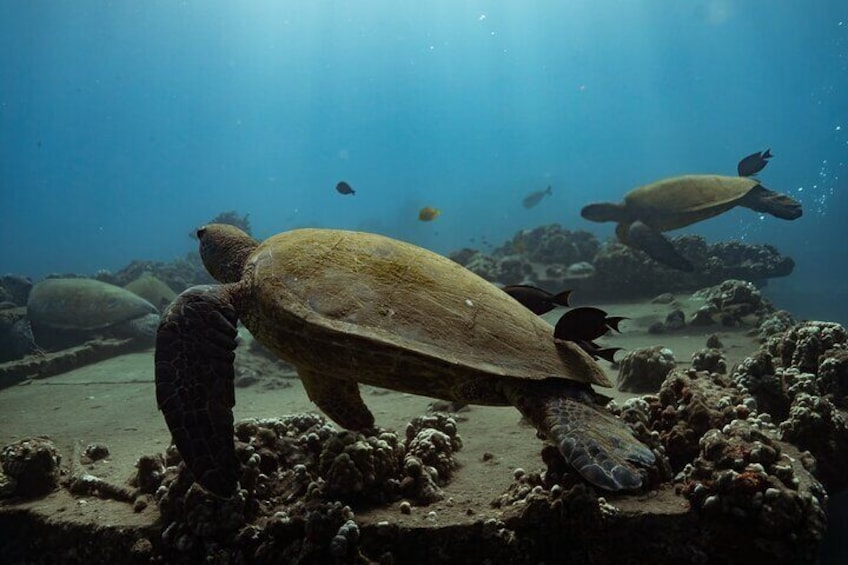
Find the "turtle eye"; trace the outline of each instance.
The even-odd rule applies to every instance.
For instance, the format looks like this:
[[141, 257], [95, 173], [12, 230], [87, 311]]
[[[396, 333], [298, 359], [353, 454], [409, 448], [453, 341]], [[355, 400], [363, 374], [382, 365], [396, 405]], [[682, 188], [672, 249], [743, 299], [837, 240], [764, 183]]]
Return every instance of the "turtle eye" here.
[[203, 237], [207, 230], [206, 226], [202, 226], [196, 230], [196, 236], [200, 239]]

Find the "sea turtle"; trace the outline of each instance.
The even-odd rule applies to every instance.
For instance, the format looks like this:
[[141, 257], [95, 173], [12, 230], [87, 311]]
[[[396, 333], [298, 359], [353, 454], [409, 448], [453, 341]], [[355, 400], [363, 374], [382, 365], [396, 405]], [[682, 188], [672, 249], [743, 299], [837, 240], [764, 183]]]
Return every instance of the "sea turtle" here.
[[152, 343], [159, 320], [159, 315], [156, 307], [130, 291], [95, 279], [77, 278], [50, 278], [39, 282], [32, 289], [27, 300], [27, 314], [37, 343], [44, 345], [52, 341], [63, 346], [79, 340], [74, 338], [100, 333], [147, 339]]
[[[625, 195], [623, 203], [596, 203], [585, 206], [581, 211], [582, 218], [598, 222], [617, 221], [616, 234], [622, 243], [645, 252], [656, 261], [683, 271], [693, 271], [693, 265], [676, 251], [671, 243], [661, 232], [677, 229], [720, 214], [737, 206], [745, 207], [783, 219], [794, 220], [802, 215], [801, 204], [789, 196], [766, 189], [756, 178], [713, 175], [687, 175], [669, 178], [636, 188]], [[755, 154], [740, 161], [739, 170], [759, 172], [765, 165], [765, 158], [772, 157], [767, 150], [766, 154]], [[759, 157], [757, 164], [745, 163], [753, 157]]]
[[556, 443], [563, 456], [587, 481], [610, 491], [640, 488], [643, 479], [633, 464], [647, 466], [655, 461], [651, 451], [635, 439], [627, 426], [598, 404], [590, 385], [612, 386], [602, 370], [578, 345], [554, 339], [552, 326], [495, 286], [451, 260], [417, 246], [375, 234], [327, 229], [301, 229], [280, 233], [260, 243], [231, 225], [213, 224], [199, 228], [200, 254], [209, 273], [223, 285], [195, 286], [183, 292], [165, 311], [157, 335], [155, 362], [156, 397], [177, 448], [197, 482], [217, 495], [228, 496], [236, 489], [239, 468], [233, 441], [234, 372], [233, 365], [237, 320], [241, 320], [259, 342], [296, 367], [309, 398], [338, 425], [353, 430], [371, 430], [375, 421], [359, 394], [360, 383], [462, 403], [516, 406], [539, 431]]
[[164, 282], [148, 271], [144, 273], [124, 286], [124, 288], [143, 298], [155, 306], [161, 311], [176, 298], [176, 293]]

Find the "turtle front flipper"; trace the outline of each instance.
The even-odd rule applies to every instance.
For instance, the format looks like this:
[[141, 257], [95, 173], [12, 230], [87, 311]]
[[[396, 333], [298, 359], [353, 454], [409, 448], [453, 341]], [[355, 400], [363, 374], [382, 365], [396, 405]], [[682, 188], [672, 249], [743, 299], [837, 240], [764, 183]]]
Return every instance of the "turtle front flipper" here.
[[298, 374], [310, 400], [318, 406], [320, 410], [341, 427], [351, 430], [367, 430], [373, 428], [374, 422], [374, 417], [362, 400], [357, 382], [315, 372], [304, 368], [298, 367]]
[[564, 459], [589, 483], [608, 491], [634, 490], [642, 486], [642, 477], [635, 466], [647, 467], [655, 462], [654, 453], [635, 438], [626, 424], [595, 403], [592, 392], [588, 389], [559, 381], [514, 383], [507, 393], [521, 413], [543, 434], [557, 446]]
[[640, 221], [636, 221], [629, 226], [626, 243], [632, 247], [643, 251], [656, 261], [678, 270], [689, 272], [694, 270], [692, 263], [677, 252], [671, 242], [660, 232]]
[[197, 482], [218, 496], [230, 496], [236, 488], [239, 466], [235, 455], [233, 434], [234, 378], [233, 363], [237, 332], [237, 315], [229, 297], [229, 286], [195, 286], [183, 292], [163, 313], [156, 336], [155, 367], [156, 397], [178, 451]]

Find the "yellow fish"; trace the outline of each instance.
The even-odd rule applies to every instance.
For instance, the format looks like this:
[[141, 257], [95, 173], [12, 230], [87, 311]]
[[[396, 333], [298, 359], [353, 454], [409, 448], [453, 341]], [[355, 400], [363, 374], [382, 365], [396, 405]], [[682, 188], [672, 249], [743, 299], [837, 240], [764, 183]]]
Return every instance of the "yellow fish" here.
[[437, 218], [441, 213], [441, 211], [435, 208], [431, 207], [423, 207], [419, 212], [418, 218], [421, 221], [429, 222]]

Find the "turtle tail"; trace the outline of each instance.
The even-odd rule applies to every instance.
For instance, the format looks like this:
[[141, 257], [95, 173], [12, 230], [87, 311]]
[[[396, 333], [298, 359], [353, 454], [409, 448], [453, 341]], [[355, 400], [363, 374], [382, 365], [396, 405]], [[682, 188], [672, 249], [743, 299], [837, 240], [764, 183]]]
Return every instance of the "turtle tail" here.
[[157, 332], [155, 358], [155, 378], [157, 403], [164, 416], [174, 442], [186, 465], [198, 483], [215, 494], [225, 497], [233, 493], [237, 483], [238, 462], [235, 455], [233, 433], [234, 379], [233, 363], [237, 332], [237, 315], [230, 301], [226, 286], [207, 286], [194, 286], [183, 292], [163, 313]]
[[511, 395], [514, 403], [521, 413], [534, 424], [537, 429], [556, 445], [563, 458], [588, 482], [607, 491], [633, 490], [641, 487], [643, 479], [636, 466], [647, 467], [655, 462], [654, 453], [634, 437], [627, 425], [596, 403], [592, 391], [587, 386], [559, 381], [521, 382]]

